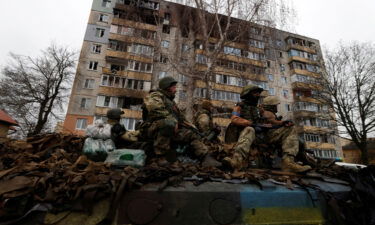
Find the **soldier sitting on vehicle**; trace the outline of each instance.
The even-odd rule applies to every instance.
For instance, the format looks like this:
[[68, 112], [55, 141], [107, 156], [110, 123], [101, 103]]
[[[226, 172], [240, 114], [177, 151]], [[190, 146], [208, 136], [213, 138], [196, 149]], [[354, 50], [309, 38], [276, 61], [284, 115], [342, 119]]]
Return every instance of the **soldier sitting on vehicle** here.
[[114, 108], [107, 111], [107, 119], [108, 117], [107, 123], [111, 125], [111, 138], [114, 142], [117, 149], [126, 148], [132, 148], [133, 144], [138, 141], [139, 131], [127, 131], [124, 126], [120, 122], [122, 113], [123, 115], [124, 113], [122, 110], [118, 108]]
[[208, 152], [207, 146], [202, 143], [201, 138], [197, 132], [195, 127], [187, 121], [173, 100], [175, 98], [177, 81], [172, 77], [164, 77], [159, 82], [159, 89], [156, 91], [152, 91], [144, 98], [143, 111], [143, 123], [141, 126], [141, 134], [144, 139], [153, 141], [153, 147], [155, 155], [165, 159], [170, 162], [176, 161], [176, 150], [171, 148], [171, 144], [174, 143], [189, 145], [192, 149], [195, 156], [203, 160], [202, 165], [205, 166], [219, 166], [222, 164], [215, 160]]
[[268, 120], [273, 118], [263, 118], [265, 110], [258, 107], [258, 102], [263, 89], [254, 85], [249, 85], [244, 88], [240, 95], [242, 101], [235, 106], [232, 113], [231, 122], [227, 129], [225, 138], [227, 143], [238, 141], [234, 148], [233, 156], [224, 158], [224, 163], [229, 164], [232, 168], [239, 169], [243, 169], [247, 167], [246, 162], [247, 158], [248, 158], [251, 146], [256, 138], [256, 132], [264, 132], [266, 137], [265, 139], [269, 144], [280, 143], [283, 153], [282, 164], [282, 168], [284, 171], [303, 172], [312, 168], [309, 166], [302, 166], [294, 162], [294, 157], [298, 152], [299, 145], [297, 134], [293, 126], [288, 123], [283, 124], [281, 127], [272, 129], [272, 122]]
[[194, 124], [202, 135], [207, 141], [218, 141], [218, 135], [219, 135], [221, 131], [219, 127], [215, 124], [214, 125], [212, 115], [213, 107], [212, 103], [208, 100], [203, 100], [201, 104], [198, 107], [197, 111], [194, 116]]

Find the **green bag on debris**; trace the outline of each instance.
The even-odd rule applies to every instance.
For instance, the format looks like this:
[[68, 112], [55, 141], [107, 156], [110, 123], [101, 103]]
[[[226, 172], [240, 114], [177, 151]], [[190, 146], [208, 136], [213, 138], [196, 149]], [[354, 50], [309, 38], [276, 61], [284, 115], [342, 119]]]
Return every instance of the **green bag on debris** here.
[[145, 150], [135, 149], [117, 149], [111, 152], [108, 152], [108, 156], [105, 162], [117, 166], [128, 166], [141, 167], [145, 165], [146, 155], [144, 151]]
[[96, 161], [104, 161], [107, 157], [108, 152], [112, 151], [115, 149], [115, 145], [113, 141], [110, 139], [105, 140], [101, 139], [99, 139], [87, 138], [84, 143], [83, 149], [83, 153], [91, 160]]

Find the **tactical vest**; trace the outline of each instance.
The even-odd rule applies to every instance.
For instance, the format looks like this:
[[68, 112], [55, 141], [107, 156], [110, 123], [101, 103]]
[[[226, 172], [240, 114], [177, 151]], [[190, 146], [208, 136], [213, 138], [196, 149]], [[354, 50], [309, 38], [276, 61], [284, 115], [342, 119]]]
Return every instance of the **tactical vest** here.
[[[254, 124], [257, 123], [262, 123], [263, 121], [258, 107], [250, 105], [245, 102], [241, 102], [236, 105], [241, 107], [241, 110], [240, 117], [247, 120], [251, 120]], [[231, 123], [230, 123], [226, 130], [225, 137], [225, 143], [229, 143], [228, 144], [237, 142], [238, 139], [241, 131], [245, 128], [244, 127], [240, 127]]]
[[253, 123], [260, 123], [262, 118], [260, 114], [260, 111], [258, 107], [256, 106], [249, 105], [243, 102], [242, 102], [238, 104], [241, 108], [241, 113], [240, 117], [245, 119], [253, 121]]

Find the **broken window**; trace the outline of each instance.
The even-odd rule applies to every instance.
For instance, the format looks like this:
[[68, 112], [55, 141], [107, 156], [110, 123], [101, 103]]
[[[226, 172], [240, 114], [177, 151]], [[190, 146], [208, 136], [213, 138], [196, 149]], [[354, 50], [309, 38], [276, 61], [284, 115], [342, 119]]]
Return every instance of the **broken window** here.
[[162, 32], [168, 34], [170, 34], [170, 26], [168, 25], [163, 25]]
[[143, 103], [143, 99], [141, 98], [126, 97], [122, 97], [122, 105], [120, 105], [117, 107], [128, 109], [139, 111], [140, 111]]
[[164, 55], [160, 55], [160, 57], [159, 62], [163, 63], [167, 63], [168, 61], [168, 57]]
[[109, 19], [109, 16], [105, 14], [100, 14], [99, 17], [98, 21], [101, 22], [103, 22], [107, 23]]
[[105, 29], [101, 28], [96, 28], [96, 31], [95, 36], [100, 38], [104, 36], [105, 32]]
[[99, 54], [101, 53], [101, 49], [102, 45], [98, 44], [93, 44], [92, 47], [92, 53]]
[[96, 61], [90, 61], [89, 64], [88, 69], [90, 70], [94, 70], [95, 72], [98, 68], [98, 62]]

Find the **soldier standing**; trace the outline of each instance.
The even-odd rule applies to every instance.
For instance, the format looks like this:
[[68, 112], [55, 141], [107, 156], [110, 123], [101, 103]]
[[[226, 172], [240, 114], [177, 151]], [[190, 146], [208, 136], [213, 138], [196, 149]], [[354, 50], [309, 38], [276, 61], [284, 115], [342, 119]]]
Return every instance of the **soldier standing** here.
[[276, 129], [270, 129], [272, 124], [263, 118], [264, 110], [257, 107], [261, 92], [264, 90], [256, 85], [249, 85], [244, 88], [240, 95], [242, 101], [235, 106], [232, 113], [231, 122], [227, 130], [226, 137], [226, 142], [234, 142], [237, 134], [238, 140], [235, 146], [233, 156], [224, 158], [224, 162], [236, 169], [242, 169], [246, 167], [245, 162], [249, 155], [250, 148], [256, 137], [256, 129], [263, 128], [269, 129], [266, 134], [269, 143], [281, 143], [283, 154], [283, 171], [303, 172], [312, 168], [308, 166], [301, 166], [294, 162], [294, 157], [298, 152], [298, 138], [295, 129], [291, 126], [287, 127], [287, 126]]
[[191, 129], [197, 129], [186, 120], [174, 101], [175, 95], [177, 91], [177, 81], [172, 77], [164, 77], [159, 82], [159, 89], [156, 91], [151, 91], [149, 95], [144, 98], [143, 111], [143, 123], [141, 126], [141, 132], [143, 137], [149, 140], [152, 139], [153, 143], [154, 153], [160, 157], [165, 157], [166, 161], [173, 162], [176, 160], [176, 150], [172, 149], [171, 146], [172, 142], [184, 144], [189, 144], [193, 150], [194, 155], [203, 160], [202, 165], [205, 166], [220, 166], [221, 164], [209, 155], [207, 146], [202, 143], [198, 134]]

